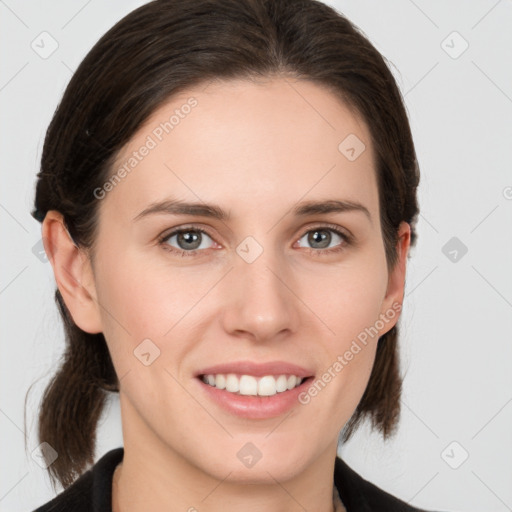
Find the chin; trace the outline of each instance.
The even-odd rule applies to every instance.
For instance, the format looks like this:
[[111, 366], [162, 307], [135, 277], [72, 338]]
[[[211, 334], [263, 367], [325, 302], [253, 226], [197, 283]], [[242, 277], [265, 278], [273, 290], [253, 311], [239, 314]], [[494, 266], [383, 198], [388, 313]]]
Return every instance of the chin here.
[[[259, 450], [250, 442], [237, 443], [237, 449], [231, 452], [227, 450], [217, 455], [209, 451], [208, 461], [201, 460], [203, 470], [216, 479], [247, 484], [275, 484], [276, 480], [282, 482], [292, 479], [305, 468], [310, 465], [310, 461], [305, 455], [294, 450], [284, 447], [280, 449], [269, 446], [265, 449]], [[225, 453], [233, 453], [228, 458]], [[295, 457], [289, 455], [295, 453]], [[294, 443], [295, 448], [298, 443]], [[239, 444], [242, 448], [238, 448]]]

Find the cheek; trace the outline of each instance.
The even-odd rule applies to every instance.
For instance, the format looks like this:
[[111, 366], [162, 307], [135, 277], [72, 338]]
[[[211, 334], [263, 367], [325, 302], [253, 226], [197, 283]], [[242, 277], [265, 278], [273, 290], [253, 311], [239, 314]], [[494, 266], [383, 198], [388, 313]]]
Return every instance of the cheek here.
[[[314, 411], [311, 415], [312, 421], [320, 427], [330, 422], [337, 428], [345, 424], [352, 415], [361, 399], [369, 380], [374, 363], [379, 335], [376, 326], [381, 310], [382, 300], [385, 294], [385, 274], [383, 279], [378, 265], [370, 272], [371, 267], [366, 266], [360, 271], [353, 267], [350, 272], [339, 272], [329, 280], [325, 279], [325, 285], [322, 292], [310, 296], [315, 311], [322, 320], [322, 325], [329, 327], [317, 348], [322, 352], [322, 370], [312, 385], [301, 398], [303, 403], [312, 405]], [[333, 416], [337, 420], [332, 423]]]
[[[374, 362], [378, 342], [382, 302], [385, 296], [388, 276], [384, 253], [377, 249], [362, 253], [336, 268], [326, 267], [321, 273], [302, 281], [304, 285], [303, 291], [306, 303], [322, 322], [317, 324], [325, 327], [319, 349], [324, 351], [322, 359], [322, 372], [318, 377], [320, 382], [311, 391], [313, 395], [303, 397], [306, 402], [316, 393], [323, 396], [325, 401], [333, 405], [325, 410], [338, 411], [340, 425], [349, 419], [363, 394], [368, 382]], [[323, 409], [317, 404], [321, 408], [317, 412], [319, 418], [323, 416]]]
[[109, 261], [108, 257], [103, 258], [97, 272], [98, 279], [97, 292], [100, 305], [105, 337], [112, 350], [112, 358], [122, 364], [124, 368], [133, 364], [133, 351], [146, 339], [152, 340], [159, 349], [163, 357], [160, 361], [168, 360], [168, 356], [164, 352], [172, 340], [173, 358], [179, 358], [181, 352], [187, 348], [187, 338], [179, 335], [191, 317], [199, 311], [201, 299], [206, 295], [217, 277], [208, 278], [203, 271], [172, 267], [168, 265], [135, 257], [131, 258], [126, 254], [123, 258]]
[[106, 324], [111, 325], [113, 321], [112, 316], [126, 327], [128, 331], [146, 336], [152, 335], [160, 337], [172, 327], [172, 322], [176, 321], [176, 317], [182, 316], [191, 302], [198, 300], [198, 296], [202, 290], [201, 281], [174, 268], [162, 266], [143, 258], [131, 257], [128, 252], [123, 258], [118, 258], [114, 261], [109, 261], [108, 256], [101, 260], [101, 265], [98, 269], [98, 298], [102, 306], [109, 309], [112, 315], [104, 314]]
[[330, 334], [332, 349], [341, 350], [351, 340], [375, 324], [381, 312], [382, 303], [385, 296], [387, 283], [387, 269], [384, 259], [368, 258], [361, 257], [353, 259], [337, 268], [327, 267], [323, 270], [309, 275], [308, 279], [302, 279], [302, 294], [311, 310], [320, 318]]

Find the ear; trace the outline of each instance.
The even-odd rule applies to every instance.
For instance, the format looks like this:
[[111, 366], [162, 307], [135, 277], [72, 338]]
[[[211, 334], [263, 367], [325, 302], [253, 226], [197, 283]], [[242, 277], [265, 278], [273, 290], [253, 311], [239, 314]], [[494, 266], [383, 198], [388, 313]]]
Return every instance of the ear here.
[[84, 331], [93, 334], [102, 332], [100, 309], [97, 299], [93, 273], [89, 258], [85, 251], [76, 246], [68, 232], [62, 214], [54, 209], [47, 212], [42, 225], [42, 239], [47, 256], [52, 265], [57, 285], [65, 303], [76, 325]]
[[399, 227], [396, 249], [398, 259], [394, 268], [389, 274], [386, 294], [382, 304], [381, 315], [384, 315], [387, 319], [385, 326], [378, 335], [381, 336], [390, 330], [397, 323], [403, 303], [405, 282], [407, 257], [410, 246], [410, 238], [411, 232], [410, 225], [403, 221]]

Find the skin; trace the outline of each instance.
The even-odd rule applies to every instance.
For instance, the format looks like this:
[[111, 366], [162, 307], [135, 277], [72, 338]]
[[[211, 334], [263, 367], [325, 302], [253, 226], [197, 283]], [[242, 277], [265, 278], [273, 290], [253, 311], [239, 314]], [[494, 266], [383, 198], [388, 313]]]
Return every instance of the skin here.
[[[403, 299], [407, 253], [410, 245], [410, 226], [404, 222], [399, 226], [398, 265], [388, 274], [381, 229], [373, 144], [366, 124], [331, 93], [317, 84], [276, 76], [269, 80], [216, 82], [181, 93], [157, 110], [127, 145], [117, 159], [120, 166], [143, 145], [150, 132], [193, 96], [199, 104], [100, 202], [99, 230], [94, 256], [74, 246], [57, 211], [49, 212], [43, 224], [43, 234], [58, 286], [77, 326], [89, 333], [104, 333], [120, 383], [120, 399], [125, 456], [115, 475], [113, 510], [135, 512], [146, 510], [270, 511], [279, 512], [298, 510], [332, 511], [333, 473], [339, 432], [354, 412], [367, 384], [374, 360], [378, 336], [374, 337], [307, 405], [297, 404], [290, 413], [264, 420], [243, 419], [224, 411], [206, 397], [193, 373], [207, 366], [235, 360], [285, 360], [311, 369], [318, 378], [349, 348], [356, 336]], [[134, 221], [136, 215], [153, 202], [170, 197], [218, 204], [232, 215], [229, 221], [186, 215], [159, 214]], [[330, 199], [358, 201], [369, 210], [371, 221], [360, 210], [298, 217], [288, 212], [301, 201]], [[175, 236], [159, 246], [157, 236], [189, 224], [208, 230], [196, 255], [183, 257], [164, 248], [184, 249]], [[333, 232], [327, 246], [316, 244], [307, 234], [330, 223], [353, 234], [355, 242], [350, 245]], [[367, 147], [355, 161], [349, 161], [337, 148], [349, 133], [356, 135]], [[262, 254], [250, 264], [238, 255], [235, 248], [250, 235], [264, 248]], [[160, 356], [146, 367], [132, 351], [147, 337], [160, 349]], [[258, 463], [247, 469], [236, 454], [249, 441], [263, 454]], [[398, 319], [398, 314], [379, 330], [379, 336], [391, 329]], [[325, 251], [345, 245], [342, 251], [330, 254]]]

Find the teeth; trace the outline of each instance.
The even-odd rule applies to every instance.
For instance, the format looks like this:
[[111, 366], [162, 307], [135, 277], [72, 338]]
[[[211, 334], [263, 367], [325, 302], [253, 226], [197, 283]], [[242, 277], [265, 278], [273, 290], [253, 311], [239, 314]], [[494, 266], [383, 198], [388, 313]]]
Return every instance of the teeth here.
[[302, 383], [303, 379], [294, 375], [287, 376], [283, 375], [276, 376], [270, 375], [264, 376], [258, 379], [250, 375], [242, 375], [239, 377], [235, 374], [219, 374], [215, 375], [210, 374], [202, 376], [203, 382], [219, 389], [224, 389], [229, 392], [242, 395], [263, 396], [270, 396], [293, 389]]
[[226, 379], [224, 375], [220, 374], [215, 377], [213, 375], [209, 376], [214, 378], [210, 379], [214, 382], [209, 382], [211, 385], [216, 387], [220, 389], [225, 389], [226, 387]]

